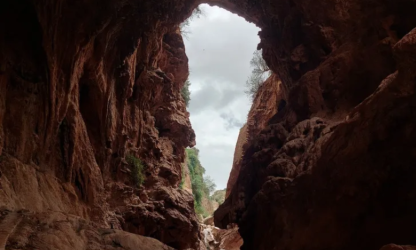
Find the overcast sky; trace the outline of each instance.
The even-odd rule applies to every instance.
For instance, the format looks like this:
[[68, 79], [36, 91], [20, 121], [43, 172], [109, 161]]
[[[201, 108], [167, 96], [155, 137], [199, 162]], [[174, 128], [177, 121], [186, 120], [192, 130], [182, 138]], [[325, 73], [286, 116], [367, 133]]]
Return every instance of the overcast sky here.
[[257, 34], [259, 30], [254, 24], [249, 23], [242, 18], [223, 9], [206, 5], [200, 6], [204, 14], [199, 18], [194, 18], [187, 29], [189, 33], [185, 39], [186, 52], [189, 59], [191, 100], [188, 110], [191, 114], [190, 119], [196, 134], [196, 146], [200, 151], [200, 160], [208, 175], [214, 179], [218, 190], [226, 187], [233, 160], [234, 150], [240, 128], [245, 123], [251, 102], [245, 93], [245, 83], [251, 71], [249, 62], [260, 40]]

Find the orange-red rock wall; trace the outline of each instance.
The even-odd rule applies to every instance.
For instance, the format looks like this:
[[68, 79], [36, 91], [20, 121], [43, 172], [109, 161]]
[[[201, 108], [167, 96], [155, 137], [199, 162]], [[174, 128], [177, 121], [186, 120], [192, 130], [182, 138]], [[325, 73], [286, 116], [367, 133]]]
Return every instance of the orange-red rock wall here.
[[[136, 1], [6, 1], [0, 4], [0, 21], [2, 25], [0, 33], [0, 206], [15, 211], [25, 209], [38, 213], [51, 210], [76, 215], [93, 221], [104, 227], [112, 227], [156, 238], [178, 249], [183, 249], [196, 246], [199, 239], [198, 226], [193, 208], [193, 196], [177, 188], [181, 178], [181, 164], [184, 159], [184, 147], [195, 145], [195, 138], [180, 90], [189, 73], [184, 45], [177, 24], [184, 20], [192, 9], [184, 0], [171, 3]], [[144, 163], [146, 180], [140, 189], [133, 181], [131, 167], [127, 160], [129, 156], [135, 156]]]
[[260, 33], [263, 55], [269, 66], [280, 78], [285, 91], [286, 104], [269, 120], [260, 121], [267, 126], [248, 145], [244, 153], [238, 177], [228, 198], [215, 213], [216, 226], [226, 227], [230, 223], [238, 222], [244, 242], [242, 249], [270, 250], [270, 249], [377, 249], [386, 244], [393, 243], [401, 245], [416, 244], [415, 231], [416, 187], [413, 180], [416, 176], [414, 166], [415, 156], [412, 145], [416, 138], [416, 122], [412, 113], [415, 101], [416, 66], [414, 58], [416, 51], [416, 17], [410, 10], [416, 9], [416, 2], [411, 0], [395, 1], [352, 0], [344, 1], [306, 1], [302, 0], [256, 1], [233, 0], [234, 5], [243, 6], [235, 12], [255, 22], [263, 29]]

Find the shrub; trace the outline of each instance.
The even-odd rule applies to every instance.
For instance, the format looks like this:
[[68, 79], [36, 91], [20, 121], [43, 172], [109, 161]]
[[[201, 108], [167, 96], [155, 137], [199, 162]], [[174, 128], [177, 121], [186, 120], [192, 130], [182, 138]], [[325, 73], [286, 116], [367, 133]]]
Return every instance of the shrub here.
[[185, 169], [184, 171], [185, 164], [181, 164], [181, 172], [182, 170], [181, 174], [182, 173], [181, 177], [182, 175], [181, 181], [179, 185], [179, 189], [183, 189], [184, 184], [185, 180]]
[[206, 213], [202, 206], [202, 200], [205, 195], [206, 197], [205, 189], [206, 189], [203, 179], [203, 174], [205, 173], [205, 169], [202, 166], [199, 160], [199, 150], [196, 148], [186, 149], [186, 154], [188, 166], [189, 171], [191, 180], [192, 190], [194, 198], [194, 208], [196, 213], [204, 216]]
[[214, 192], [216, 188], [216, 185], [213, 180], [210, 176], [206, 176], [203, 181], [204, 183], [204, 187], [205, 195], [210, 198], [210, 194]]
[[190, 35], [190, 31], [188, 29], [189, 24], [190, 26], [190, 21], [196, 17], [196, 18], [200, 18], [202, 14], [203, 16], [204, 14], [201, 8], [198, 7], [194, 9], [190, 17], [188, 18], [182, 23], [179, 26], [182, 36], [184, 36], [186, 39], [188, 36], [189, 33]]
[[140, 159], [136, 157], [133, 155], [127, 155], [126, 159], [131, 168], [131, 172], [133, 181], [136, 186], [139, 187], [143, 184], [145, 180], [145, 176], [144, 172], [145, 170], [145, 166]]
[[186, 80], [184, 84], [184, 85], [181, 90], [181, 94], [184, 100], [187, 107], [188, 107], [190, 100], [191, 100], [190, 95], [189, 87], [190, 85], [190, 81], [188, 80]]
[[225, 199], [226, 189], [222, 190], [219, 190], [215, 191], [211, 197], [211, 199], [219, 203], [220, 204], [222, 204], [223, 203]]
[[250, 64], [253, 69], [251, 74], [246, 82], [247, 90], [244, 92], [253, 99], [254, 99], [255, 96], [258, 90], [265, 80], [270, 76], [271, 72], [264, 59], [263, 59], [261, 50], [256, 50], [253, 54], [253, 58], [251, 59]]

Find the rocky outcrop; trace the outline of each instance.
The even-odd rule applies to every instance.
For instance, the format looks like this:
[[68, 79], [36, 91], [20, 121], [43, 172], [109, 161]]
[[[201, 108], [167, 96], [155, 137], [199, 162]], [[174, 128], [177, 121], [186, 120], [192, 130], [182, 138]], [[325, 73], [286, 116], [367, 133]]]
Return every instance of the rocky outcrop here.
[[182, 166], [182, 176], [183, 174], [182, 181], [183, 181], [182, 188], [188, 192], [192, 194], [192, 183], [189, 169], [187, 159], [189, 158], [185, 157], [185, 161]]
[[[200, 237], [191, 194], [177, 189], [181, 178], [181, 164], [184, 159], [184, 147], [195, 145], [195, 138], [180, 90], [188, 76], [187, 58], [178, 25], [192, 10], [191, 4], [184, 1], [176, 1], [174, 6], [148, 1], [59, 1], [6, 1], [0, 3], [0, 22], [11, 24], [1, 27], [0, 47], [0, 206], [13, 211], [26, 209], [35, 214], [50, 211], [73, 215], [93, 222], [103, 228], [113, 228], [153, 237], [177, 249], [196, 248]], [[128, 159], [133, 157], [140, 161], [144, 169], [141, 174], [146, 177], [142, 186], [135, 182], [134, 166]]]
[[228, 198], [215, 213], [215, 224], [224, 228], [230, 223], [235, 222], [239, 224], [244, 243], [241, 249], [271, 250], [276, 249], [376, 249], [392, 242], [399, 244], [415, 244], [414, 235], [416, 218], [414, 214], [416, 185], [412, 181], [416, 176], [412, 163], [415, 159], [412, 143], [416, 138], [415, 121], [411, 111], [416, 100], [415, 89], [415, 62], [413, 58], [416, 52], [416, 18], [408, 9], [416, 9], [416, 1], [355, 1], [282, 1], [273, 2], [259, 1], [247, 8], [241, 15], [252, 15], [262, 28], [260, 47], [268, 64], [278, 75], [286, 92], [286, 103], [271, 119], [263, 121], [266, 125], [244, 151], [241, 167], [237, 180]]
[[[1, 210], [0, 233], [0, 245], [1, 249], [13, 249], [25, 250], [38, 249], [51, 250], [60, 249], [64, 250], [81, 249], [94, 249], [123, 250], [175, 250], [165, 245], [154, 239], [129, 233], [119, 230], [104, 228], [99, 228], [94, 224], [79, 217], [58, 212], [52, 212], [32, 214], [28, 211], [14, 211]], [[7, 236], [7, 248], [4, 248], [5, 244], [2, 235]], [[11, 230], [2, 231], [7, 228]]]
[[215, 202], [217, 201], [211, 199], [210, 197], [205, 197], [205, 195], [202, 199], [202, 206], [204, 210], [207, 214], [208, 216], [212, 216], [214, 212], [219, 206], [218, 202]]
[[[238, 223], [244, 242], [242, 249], [377, 249], [392, 242], [397, 244], [415, 244], [415, 161], [416, 8], [415, 0], [0, 1], [0, 206], [12, 213], [0, 228], [0, 246], [31, 249], [57, 249], [57, 244], [77, 248], [81, 241], [72, 228], [62, 230], [53, 218], [27, 221], [17, 212], [26, 210], [36, 218], [52, 214], [71, 215], [96, 225], [96, 228], [113, 228], [153, 237], [176, 249], [198, 248], [200, 236], [191, 194], [178, 188], [185, 148], [194, 144], [194, 134], [179, 90], [188, 76], [187, 60], [178, 25], [202, 2], [219, 5], [255, 23], [262, 29], [258, 48], [262, 49], [265, 60], [281, 81], [280, 93], [286, 102], [272, 103], [278, 106], [272, 118], [258, 118], [259, 130], [244, 150], [237, 181], [232, 186], [230, 196], [216, 212], [216, 223], [224, 227], [233, 222]], [[93, 235], [100, 242], [97, 250], [111, 242], [128, 250], [128, 244], [114, 236]], [[141, 169], [145, 182], [136, 182], [137, 169]], [[15, 238], [28, 232], [29, 237], [17, 241]], [[262, 115], [272, 115], [277, 106]]]
[[240, 130], [234, 153], [233, 165], [230, 174], [227, 184], [227, 188], [226, 197], [228, 197], [237, 180], [241, 167], [244, 152], [247, 148], [247, 147], [260, 132], [261, 130], [265, 128], [268, 122], [278, 111], [278, 109], [283, 109], [286, 104], [285, 98], [286, 100], [285, 92], [281, 83], [281, 82], [276, 74], [272, 74], [259, 88], [254, 98], [253, 103], [247, 117], [247, 122]]
[[416, 249], [416, 246], [407, 245], [401, 246], [393, 244], [389, 244], [384, 246], [379, 250], [412, 250]]
[[243, 241], [238, 231], [238, 227], [234, 225], [230, 225], [227, 229], [220, 229], [213, 226], [209, 225], [202, 224], [201, 226], [204, 243], [207, 249], [212, 250], [239, 250], [242, 245], [243, 245]]
[[240, 129], [234, 152], [233, 163], [228, 180], [227, 185], [225, 197], [227, 198], [229, 195], [237, 180], [241, 166], [241, 164], [244, 148], [247, 142], [247, 124], [244, 124], [242, 128]]

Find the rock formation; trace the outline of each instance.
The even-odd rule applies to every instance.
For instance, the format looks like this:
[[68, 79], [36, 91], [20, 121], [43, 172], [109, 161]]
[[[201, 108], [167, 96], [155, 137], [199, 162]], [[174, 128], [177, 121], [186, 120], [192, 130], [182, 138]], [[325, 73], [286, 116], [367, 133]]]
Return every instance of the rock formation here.
[[192, 194], [192, 185], [190, 173], [188, 166], [187, 159], [187, 157], [185, 157], [185, 161], [182, 166], [182, 173], [183, 177], [182, 178], [183, 184], [183, 189], [191, 194]]
[[243, 243], [243, 240], [240, 235], [238, 231], [238, 227], [235, 225], [231, 225], [226, 229], [220, 229], [216, 227], [210, 225], [202, 224], [201, 226], [203, 238], [203, 241], [207, 249], [208, 250], [239, 250]]
[[240, 129], [238, 137], [235, 148], [233, 159], [233, 163], [227, 184], [226, 192], [225, 197], [227, 198], [229, 195], [237, 180], [241, 167], [242, 160], [243, 156], [244, 148], [247, 144], [247, 124], [244, 124], [242, 128]]
[[270, 250], [280, 249], [378, 249], [388, 243], [405, 244], [416, 244], [415, 232], [416, 218], [415, 177], [413, 143], [416, 139], [415, 120], [411, 110], [416, 100], [415, 90], [416, 17], [409, 9], [416, 10], [416, 1], [374, 1], [370, 0], [326, 1], [258, 1], [239, 14], [252, 16], [254, 21], [262, 27], [260, 47], [269, 66], [280, 78], [284, 87], [286, 102], [271, 119], [267, 120], [267, 126], [248, 144], [243, 156], [238, 178], [228, 198], [215, 214], [216, 225], [223, 227], [233, 222], [238, 223], [244, 242], [242, 249]]
[[[172, 4], [148, 1], [53, 1], [8, 0], [0, 2], [0, 20], [2, 24], [0, 32], [0, 204], [2, 211], [28, 210], [35, 218], [51, 211], [75, 216], [96, 223], [97, 227], [118, 229], [155, 238], [177, 249], [197, 248], [200, 236], [199, 228], [193, 208], [192, 195], [177, 188], [181, 178], [181, 164], [184, 159], [184, 148], [195, 144], [195, 138], [180, 90], [188, 75], [187, 57], [178, 24], [185, 19], [193, 7], [184, 1], [177, 1]], [[129, 156], [143, 163], [145, 180], [141, 186], [134, 182], [133, 166], [128, 160]]]
[[286, 95], [281, 82], [276, 74], [272, 74], [259, 88], [257, 92], [247, 118], [247, 122], [240, 130], [235, 149], [232, 170], [231, 170], [227, 185], [226, 197], [228, 197], [237, 180], [241, 167], [244, 152], [250, 144], [262, 130], [266, 127], [268, 122], [278, 111], [279, 107], [283, 108], [286, 102], [285, 103]]
[[[259, 96], [254, 104], [267, 107], [267, 112], [260, 112], [254, 129], [248, 122], [248, 143], [243, 148], [242, 157], [227, 200], [216, 212], [216, 224], [225, 228], [229, 223], [238, 223], [244, 242], [242, 249], [270, 250], [277, 249], [378, 249], [387, 244], [416, 244], [416, 199], [415, 140], [416, 28], [416, 0], [200, 0], [152, 1], [148, 0], [100, 1], [5, 0], [0, 2], [0, 26], [0, 239], [0, 246], [9, 249], [100, 249], [105, 248], [146, 249], [177, 249], [198, 248], [201, 237], [193, 206], [192, 194], [178, 188], [181, 178], [181, 164], [184, 160], [184, 148], [195, 144], [195, 138], [180, 90], [189, 73], [183, 42], [178, 27], [199, 3], [205, 2], [228, 9], [259, 26], [263, 57], [281, 82], [279, 91]], [[135, 235], [129, 233], [152, 237], [167, 245]], [[135, 181], [138, 173], [146, 178], [143, 183]], [[411, 249], [407, 247], [390, 246], [395, 249]]]
[[46, 250], [54, 250], [58, 249], [63, 250], [84, 249], [99, 250], [103, 249], [110, 250], [134, 250], [138, 249], [143, 250], [175, 250], [165, 245], [154, 239], [145, 237], [119, 230], [112, 229], [98, 228], [91, 222], [84, 220], [77, 216], [55, 212], [39, 213], [34, 215], [26, 211], [3, 211], [0, 217], [3, 217], [0, 226], [0, 248], [14, 250], [14, 249], [25, 250], [39, 249]]

